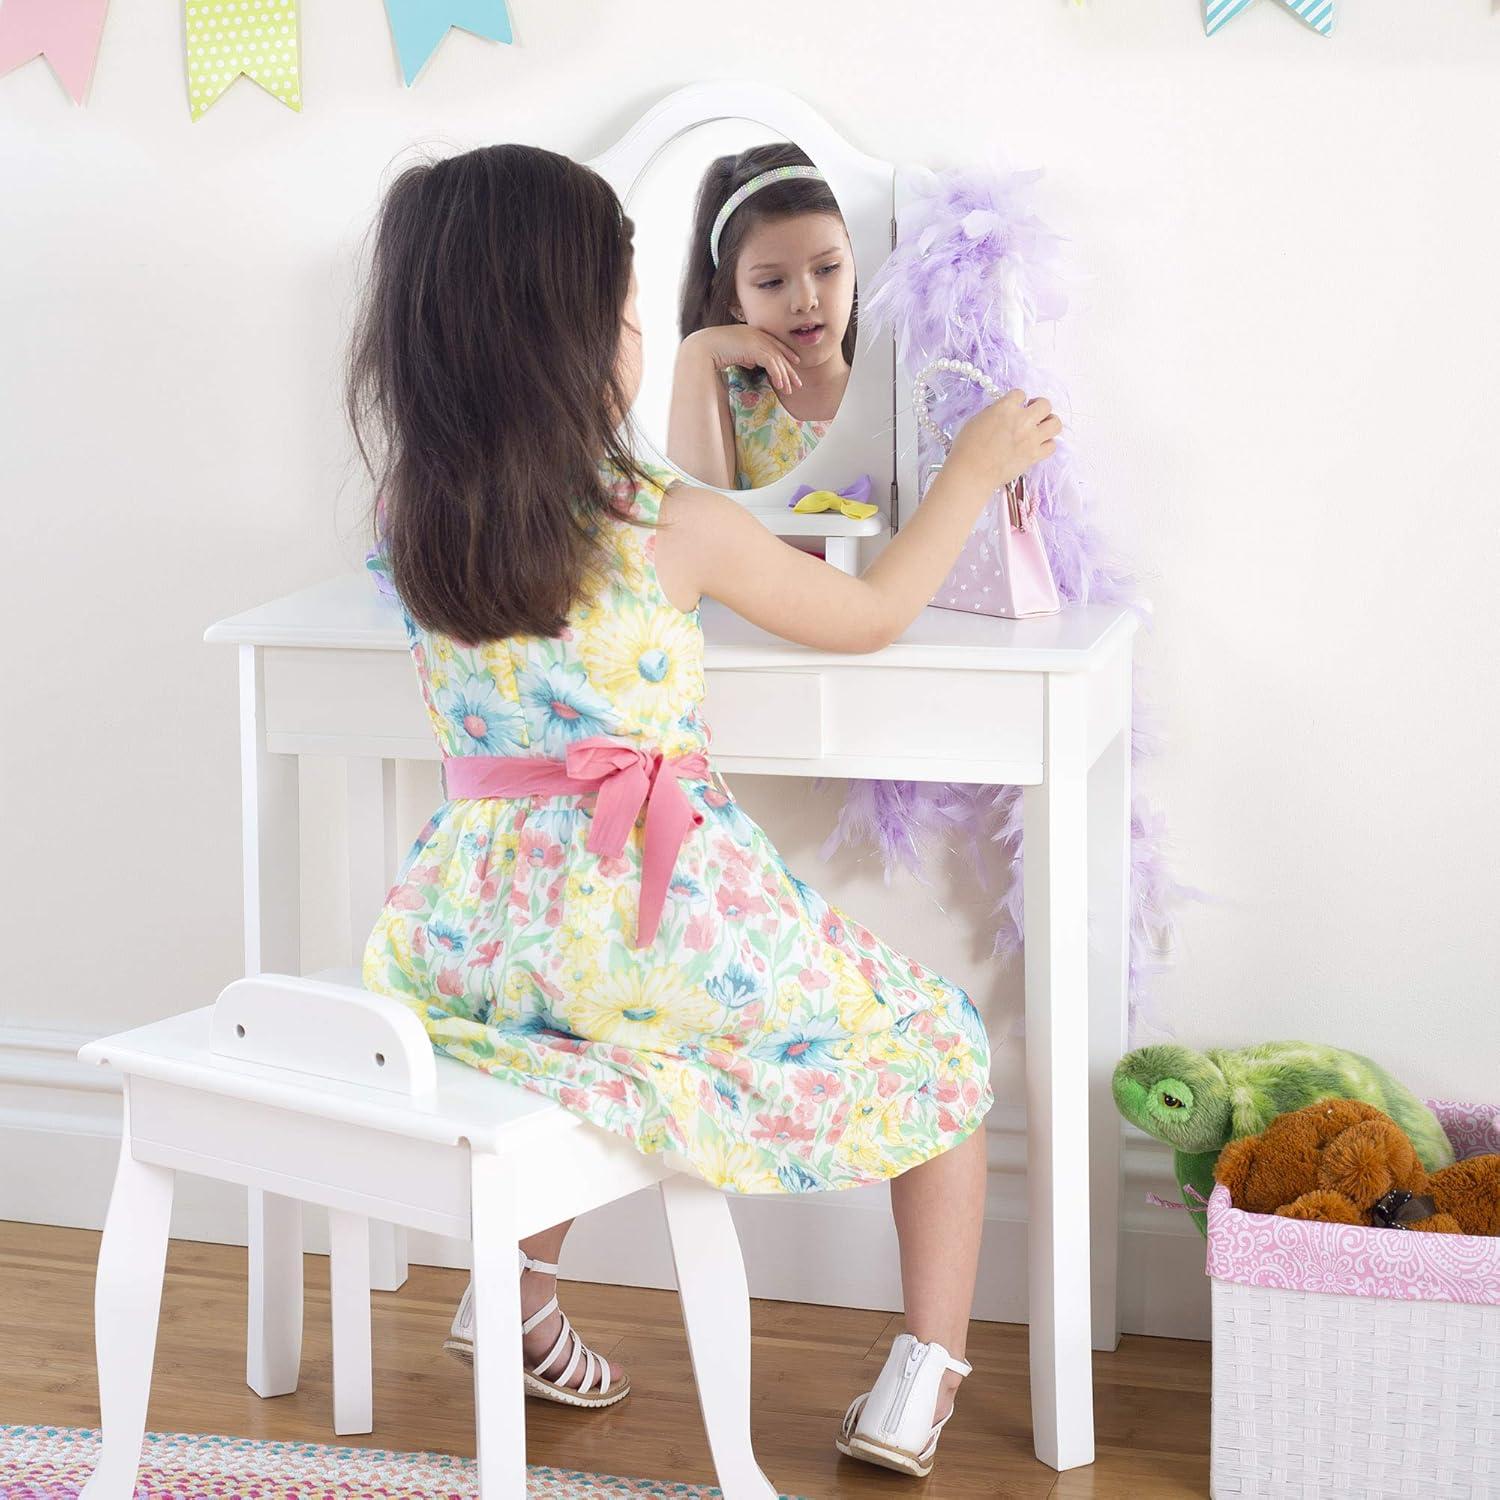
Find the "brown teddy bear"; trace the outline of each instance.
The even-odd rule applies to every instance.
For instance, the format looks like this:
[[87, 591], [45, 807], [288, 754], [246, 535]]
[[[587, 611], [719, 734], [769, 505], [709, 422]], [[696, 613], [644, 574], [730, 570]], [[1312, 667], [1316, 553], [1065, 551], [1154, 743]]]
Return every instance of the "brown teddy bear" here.
[[1463, 1234], [1500, 1237], [1500, 1154], [1489, 1154], [1461, 1160], [1429, 1177], [1429, 1191], [1439, 1212], [1454, 1217]]
[[1358, 1101], [1331, 1098], [1277, 1117], [1262, 1134], [1231, 1142], [1221, 1151], [1214, 1177], [1228, 1189], [1235, 1206], [1246, 1211], [1301, 1219], [1420, 1230], [1426, 1232], [1500, 1235], [1500, 1155], [1472, 1158], [1428, 1176], [1407, 1136], [1386, 1113]]

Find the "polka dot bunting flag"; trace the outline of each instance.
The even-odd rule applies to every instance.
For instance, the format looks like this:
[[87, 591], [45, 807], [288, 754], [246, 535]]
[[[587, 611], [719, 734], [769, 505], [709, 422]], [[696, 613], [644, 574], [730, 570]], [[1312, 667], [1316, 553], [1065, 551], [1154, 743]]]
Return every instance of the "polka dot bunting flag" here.
[[294, 110], [301, 112], [298, 0], [185, 0], [185, 35], [191, 119], [198, 120], [243, 73]]

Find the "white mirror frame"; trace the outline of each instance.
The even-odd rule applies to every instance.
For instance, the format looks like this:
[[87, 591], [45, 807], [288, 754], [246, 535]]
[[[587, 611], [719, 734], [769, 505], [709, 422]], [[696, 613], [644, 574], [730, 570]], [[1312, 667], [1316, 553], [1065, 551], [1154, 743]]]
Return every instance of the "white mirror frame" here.
[[[861, 328], [846, 392], [833, 425], [814, 451], [790, 474], [772, 484], [752, 490], [725, 490], [780, 536], [826, 537], [826, 560], [847, 572], [858, 573], [858, 538], [888, 536], [896, 495], [896, 405], [894, 344], [890, 334]], [[629, 211], [632, 190], [658, 154], [681, 135], [709, 121], [744, 119], [754, 121], [804, 150], [823, 172], [845, 219], [862, 296], [894, 244], [895, 165], [855, 150], [807, 103], [788, 91], [772, 86], [730, 80], [686, 87], [664, 98], [613, 147], [586, 164], [609, 182]], [[878, 514], [860, 522], [836, 514], [800, 515], [787, 508], [796, 487], [843, 489], [864, 473], [872, 478], [871, 499], [882, 507]], [[702, 483], [666, 458], [649, 433], [639, 434], [652, 459], [668, 466], [694, 486]]]

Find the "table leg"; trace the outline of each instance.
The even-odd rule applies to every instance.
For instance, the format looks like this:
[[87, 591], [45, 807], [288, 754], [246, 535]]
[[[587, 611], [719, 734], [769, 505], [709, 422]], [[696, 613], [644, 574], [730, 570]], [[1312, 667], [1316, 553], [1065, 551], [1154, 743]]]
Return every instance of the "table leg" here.
[[1024, 791], [1025, 864], [1024, 868], [1028, 1181], [1028, 1263], [1031, 1394], [1035, 1451], [1039, 1460], [1060, 1471], [1094, 1461], [1090, 1310], [1089, 1165], [1088, 917], [1087, 774], [1088, 678], [1083, 674], [1053, 674], [1044, 679], [1044, 782]]
[[[240, 739], [242, 782], [242, 841], [245, 965], [247, 976], [267, 972], [301, 973], [300, 806], [297, 756], [273, 754], [266, 747], [267, 734], [263, 655], [259, 647], [240, 646]], [[248, 1260], [247, 1383], [263, 1396], [289, 1393], [296, 1388], [302, 1318], [300, 1213], [290, 1214], [286, 1200], [269, 1201], [260, 1189], [248, 1189]], [[289, 1335], [294, 1320], [297, 1331], [294, 1343]]]
[[297, 756], [272, 754], [266, 747], [264, 664], [259, 648], [249, 645], [240, 647], [240, 709], [245, 952], [246, 974], [268, 972], [301, 973], [299, 796]]
[[1089, 1060], [1090, 1182], [1092, 1245], [1092, 1343], [1094, 1350], [1111, 1351], [1119, 1346], [1118, 1281], [1120, 1230], [1122, 1128], [1110, 1088], [1114, 1067], [1128, 1047], [1131, 836], [1131, 653], [1127, 647], [1104, 671], [1110, 674], [1108, 697], [1115, 705], [1121, 728], [1089, 771], [1088, 822], [1091, 947], [1089, 965]]
[[396, 762], [388, 759], [353, 757], [346, 759], [347, 872], [351, 961], [359, 967], [368, 938], [384, 905], [396, 872]]
[[407, 1233], [405, 1227], [384, 1221], [371, 1220], [369, 1226], [371, 1271], [370, 1276], [372, 1289], [388, 1292], [398, 1291], [405, 1283], [409, 1272]]
[[832, 566], [844, 572], [858, 576], [859, 545], [860, 538], [855, 537], [826, 537], [825, 541], [824, 560]]
[[[389, 759], [354, 757], [346, 759], [347, 870], [351, 960], [359, 969], [368, 937], [385, 902], [398, 863], [396, 821], [396, 762]], [[369, 1222], [371, 1287], [383, 1291], [398, 1291], [408, 1276], [407, 1239], [405, 1227], [374, 1220]]]

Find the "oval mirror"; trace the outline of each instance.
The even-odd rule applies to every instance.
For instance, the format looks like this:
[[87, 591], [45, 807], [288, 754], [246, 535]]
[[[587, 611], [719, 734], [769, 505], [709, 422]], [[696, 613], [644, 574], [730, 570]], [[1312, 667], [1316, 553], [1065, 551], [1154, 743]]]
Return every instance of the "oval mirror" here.
[[683, 131], [656, 153], [626, 194], [625, 209], [634, 222], [639, 314], [643, 331], [643, 380], [634, 416], [641, 433], [658, 452], [697, 483], [725, 490], [753, 490], [774, 484], [795, 471], [827, 435], [849, 384], [857, 335], [856, 266], [844, 215], [813, 157], [766, 125], [744, 118], [719, 118]]

